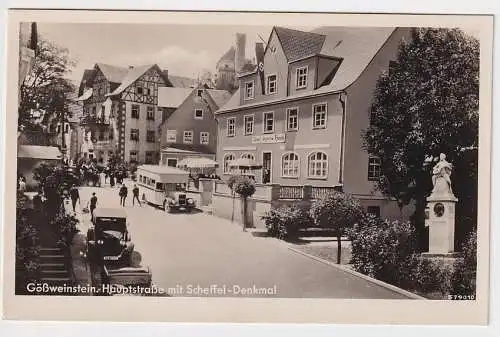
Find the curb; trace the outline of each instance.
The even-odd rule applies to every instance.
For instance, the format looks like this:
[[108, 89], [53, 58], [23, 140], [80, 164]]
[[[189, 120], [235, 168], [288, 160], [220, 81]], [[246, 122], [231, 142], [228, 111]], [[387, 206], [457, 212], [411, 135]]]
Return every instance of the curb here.
[[353, 275], [385, 288], [395, 292], [402, 295], [409, 297], [409, 299], [427, 300], [426, 298], [387, 283], [368, 276], [359, 272], [353, 270], [347, 267], [333, 263], [329, 261], [310, 254], [289, 246], [288, 249], [295, 253], [299, 254], [322, 263], [332, 267], [336, 268]]

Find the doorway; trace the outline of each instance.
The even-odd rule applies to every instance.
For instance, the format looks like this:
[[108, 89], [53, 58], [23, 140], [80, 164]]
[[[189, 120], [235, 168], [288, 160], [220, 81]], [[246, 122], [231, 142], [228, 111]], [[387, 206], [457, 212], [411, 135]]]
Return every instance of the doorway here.
[[262, 155], [262, 182], [263, 184], [267, 184], [271, 183], [272, 177], [272, 153], [270, 152], [263, 152]]

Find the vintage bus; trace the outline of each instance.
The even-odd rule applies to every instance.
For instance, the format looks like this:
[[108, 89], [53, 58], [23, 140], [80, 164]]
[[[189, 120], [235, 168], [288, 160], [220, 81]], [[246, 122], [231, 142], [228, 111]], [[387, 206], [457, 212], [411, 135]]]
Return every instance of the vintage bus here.
[[167, 166], [159, 165], [140, 165], [137, 170], [137, 184], [140, 190], [140, 194], [143, 201], [158, 206], [162, 207], [167, 211], [190, 211], [196, 206], [194, 199], [187, 197], [186, 190], [189, 178], [189, 173], [183, 170]]

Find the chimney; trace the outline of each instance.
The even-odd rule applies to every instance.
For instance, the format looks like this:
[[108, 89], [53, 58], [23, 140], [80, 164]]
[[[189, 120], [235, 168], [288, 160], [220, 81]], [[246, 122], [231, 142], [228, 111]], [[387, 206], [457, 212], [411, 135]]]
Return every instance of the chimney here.
[[238, 73], [242, 68], [245, 63], [245, 57], [246, 39], [246, 35], [242, 33], [236, 33], [236, 41], [235, 62], [235, 71]]
[[164, 75], [164, 76], [168, 78], [168, 69], [163, 69], [162, 72]]
[[134, 66], [129, 65], [128, 69], [130, 70], [134, 68]]
[[257, 65], [264, 61], [264, 44], [261, 42], [257, 42], [255, 45], [255, 53]]

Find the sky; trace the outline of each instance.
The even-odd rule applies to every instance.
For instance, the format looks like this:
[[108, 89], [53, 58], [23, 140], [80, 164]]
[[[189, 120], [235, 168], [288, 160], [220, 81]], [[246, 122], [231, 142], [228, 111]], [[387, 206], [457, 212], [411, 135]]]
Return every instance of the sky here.
[[[92, 69], [95, 63], [100, 62], [124, 67], [148, 64], [157, 64], [163, 69], [168, 69], [169, 75], [185, 76], [191, 78], [196, 78], [206, 70], [214, 72], [217, 61], [235, 42], [236, 33], [246, 33], [246, 57], [251, 59], [255, 57], [255, 42], [266, 42], [272, 30], [272, 26], [247, 26], [197, 25], [191, 24], [179, 25], [157, 24], [97, 23], [38, 23], [38, 31], [40, 35], [61, 46], [69, 49], [70, 57], [77, 61], [77, 65], [68, 76], [76, 85], [80, 83], [84, 69]], [[316, 27], [288, 27], [303, 30], [310, 30]]]
[[260, 41], [259, 34], [266, 42], [273, 27], [245, 26], [176, 25], [140, 24], [125, 24], [39, 23], [38, 30], [40, 35], [61, 46], [69, 49], [70, 56], [77, 61], [77, 65], [68, 77], [76, 83], [80, 82], [84, 69], [90, 69], [98, 62], [127, 67], [148, 64], [157, 64], [163, 69], [168, 69], [169, 74], [194, 78], [201, 74], [205, 69], [214, 72], [216, 63], [220, 58], [235, 42], [236, 32], [246, 34], [246, 57], [252, 59], [255, 54], [255, 43]]

